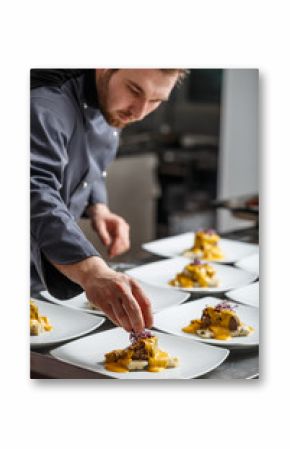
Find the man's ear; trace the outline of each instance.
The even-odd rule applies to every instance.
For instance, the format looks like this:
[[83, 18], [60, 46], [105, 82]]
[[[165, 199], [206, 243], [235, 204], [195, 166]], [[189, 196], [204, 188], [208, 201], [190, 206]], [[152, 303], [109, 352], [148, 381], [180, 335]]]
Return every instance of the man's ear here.
[[103, 75], [108, 69], [96, 69], [96, 76], [97, 78]]

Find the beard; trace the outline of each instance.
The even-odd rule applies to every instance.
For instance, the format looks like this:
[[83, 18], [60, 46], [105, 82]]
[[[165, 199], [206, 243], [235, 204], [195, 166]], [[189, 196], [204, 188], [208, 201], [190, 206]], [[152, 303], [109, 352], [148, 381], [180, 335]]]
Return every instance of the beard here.
[[[109, 84], [110, 80], [114, 73], [118, 69], [110, 69], [98, 77], [97, 88], [99, 107], [104, 117], [108, 124], [116, 128], [122, 129], [130, 123], [123, 120], [119, 116], [117, 112], [113, 113], [109, 111], [108, 106], [108, 100]], [[124, 112], [123, 114], [127, 115]], [[129, 114], [128, 117], [129, 120]]]

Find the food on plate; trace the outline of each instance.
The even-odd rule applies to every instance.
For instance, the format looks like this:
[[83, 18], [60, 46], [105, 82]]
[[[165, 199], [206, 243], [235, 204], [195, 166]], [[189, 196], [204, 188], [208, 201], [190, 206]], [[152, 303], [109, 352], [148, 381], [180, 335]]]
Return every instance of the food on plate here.
[[246, 325], [241, 322], [235, 310], [236, 306], [232, 305], [226, 301], [223, 301], [215, 306], [206, 306], [202, 312], [201, 319], [197, 319], [191, 320], [190, 324], [182, 329], [183, 332], [194, 334], [206, 339], [211, 338], [221, 340], [229, 340], [233, 337], [248, 336], [255, 328]]
[[215, 287], [219, 286], [219, 281], [216, 275], [216, 271], [214, 267], [207, 263], [202, 263], [199, 259], [195, 258], [193, 261], [185, 266], [182, 272], [178, 273], [175, 278], [169, 281], [169, 285], [185, 288], [206, 287]]
[[101, 309], [97, 306], [93, 304], [93, 303], [86, 299], [85, 302], [86, 300], [86, 304], [89, 308], [93, 310], [100, 311]]
[[40, 335], [41, 333], [51, 331], [53, 328], [49, 321], [49, 319], [45, 316], [41, 316], [39, 312], [38, 307], [31, 299], [30, 302], [30, 335]]
[[105, 354], [105, 368], [110, 371], [117, 372], [126, 372], [136, 370], [144, 370], [152, 372], [158, 372], [168, 368], [173, 368], [179, 365], [179, 361], [177, 357], [171, 357], [168, 353], [161, 350], [158, 346], [158, 339], [147, 330], [140, 333], [130, 333], [130, 340], [131, 344], [125, 349], [117, 349]]
[[207, 230], [201, 230], [195, 233], [194, 243], [193, 247], [183, 252], [183, 255], [187, 257], [192, 257], [196, 256], [204, 260], [212, 261], [213, 260], [220, 260], [224, 259], [224, 255], [219, 245], [220, 236], [212, 229]]

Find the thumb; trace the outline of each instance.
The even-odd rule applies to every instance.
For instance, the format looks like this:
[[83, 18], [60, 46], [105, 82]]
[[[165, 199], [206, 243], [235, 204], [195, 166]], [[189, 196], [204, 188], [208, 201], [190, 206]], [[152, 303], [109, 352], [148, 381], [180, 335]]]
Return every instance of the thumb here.
[[107, 247], [111, 244], [111, 239], [110, 234], [109, 234], [107, 229], [106, 224], [104, 221], [100, 221], [98, 224], [97, 231], [100, 238], [103, 244]]

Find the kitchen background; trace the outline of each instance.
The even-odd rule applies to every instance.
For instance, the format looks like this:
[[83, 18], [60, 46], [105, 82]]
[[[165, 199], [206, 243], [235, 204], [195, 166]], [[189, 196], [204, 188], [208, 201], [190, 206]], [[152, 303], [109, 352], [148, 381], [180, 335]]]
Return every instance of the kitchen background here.
[[[258, 196], [258, 88], [259, 74], [257, 69], [192, 69], [183, 84], [175, 89], [170, 100], [141, 122], [130, 126], [122, 131], [118, 156], [108, 169], [107, 183], [109, 198], [109, 205], [112, 211], [124, 217], [131, 226], [131, 251], [113, 260], [129, 262], [142, 256], [141, 244], [155, 239], [190, 231], [194, 231], [202, 227], [216, 228], [219, 233], [253, 226], [253, 216], [235, 213], [225, 208], [217, 208], [217, 201], [226, 200], [233, 200]], [[100, 252], [105, 256], [97, 236], [90, 228], [88, 221], [83, 219], [79, 224]], [[257, 215], [254, 215], [254, 225], [257, 225]]]

